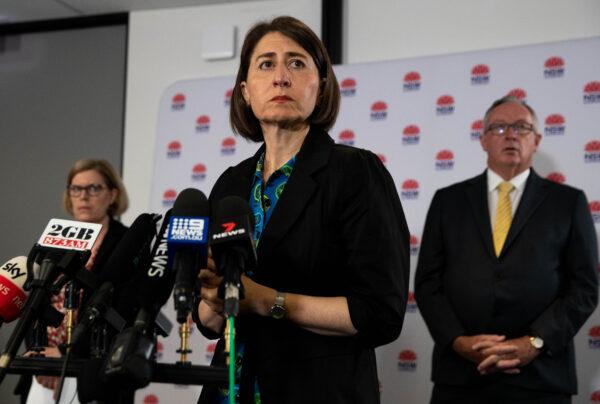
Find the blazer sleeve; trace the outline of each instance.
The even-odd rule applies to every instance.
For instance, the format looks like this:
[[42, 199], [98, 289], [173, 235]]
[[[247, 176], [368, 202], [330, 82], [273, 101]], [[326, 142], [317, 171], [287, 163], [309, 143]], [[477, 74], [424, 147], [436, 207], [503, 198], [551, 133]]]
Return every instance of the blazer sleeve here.
[[561, 265], [564, 276], [564, 285], [563, 292], [531, 325], [531, 331], [542, 338], [549, 352], [558, 352], [566, 348], [580, 328], [591, 314], [597, 305], [598, 295], [598, 279], [596, 271], [598, 264], [598, 248], [595, 229], [591, 217], [586, 196], [582, 191], [578, 191], [572, 212], [571, 228], [570, 228], [565, 248], [561, 251], [562, 261]]
[[359, 150], [346, 160], [341, 174], [344, 179], [341, 199], [338, 205], [340, 229], [347, 256], [349, 271], [346, 281], [348, 285], [346, 295], [351, 321], [358, 332], [357, 336], [366, 346], [377, 346], [391, 342], [399, 336], [402, 327], [408, 293], [409, 269], [409, 232], [397, 192], [392, 178], [377, 156], [365, 150]]
[[452, 343], [455, 338], [465, 334], [465, 330], [445, 295], [443, 286], [444, 268], [446, 264], [446, 254], [443, 236], [442, 212], [443, 208], [443, 191], [438, 190], [433, 197], [427, 216], [423, 234], [415, 277], [415, 296], [419, 309], [434, 340], [439, 346], [444, 347]]

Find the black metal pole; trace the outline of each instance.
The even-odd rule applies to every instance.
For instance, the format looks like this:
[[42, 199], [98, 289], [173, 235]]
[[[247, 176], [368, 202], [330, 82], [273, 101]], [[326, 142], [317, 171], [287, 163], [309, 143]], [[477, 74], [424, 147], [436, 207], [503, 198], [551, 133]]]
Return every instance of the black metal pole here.
[[343, 0], [322, 0], [322, 40], [329, 54], [331, 60], [333, 64], [342, 64], [342, 50], [343, 40], [342, 36], [343, 20]]

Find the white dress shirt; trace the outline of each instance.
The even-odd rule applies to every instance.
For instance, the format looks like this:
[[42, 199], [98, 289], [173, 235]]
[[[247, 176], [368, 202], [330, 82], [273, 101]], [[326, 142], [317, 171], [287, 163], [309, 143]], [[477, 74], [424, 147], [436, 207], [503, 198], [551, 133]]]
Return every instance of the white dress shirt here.
[[[487, 170], [488, 204], [492, 230], [494, 225], [498, 201], [498, 185], [504, 181], [502, 177], [489, 168]], [[528, 169], [519, 174], [508, 181], [512, 184], [514, 188], [509, 194], [511, 202], [511, 210], [513, 218], [525, 188], [526, 182], [531, 170], [528, 167]]]

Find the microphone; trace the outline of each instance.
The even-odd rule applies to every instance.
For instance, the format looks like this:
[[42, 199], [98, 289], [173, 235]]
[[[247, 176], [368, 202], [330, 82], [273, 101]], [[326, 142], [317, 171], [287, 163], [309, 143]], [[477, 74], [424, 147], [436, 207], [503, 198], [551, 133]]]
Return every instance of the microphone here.
[[161, 227], [157, 236], [148, 261], [146, 264], [147, 270], [143, 272], [140, 281], [140, 286], [137, 294], [139, 306], [153, 315], [159, 311], [162, 306], [166, 303], [171, 293], [174, 281], [174, 274], [170, 269], [168, 263], [169, 257], [167, 239], [167, 234], [172, 213], [172, 209], [169, 209], [164, 216]]
[[98, 224], [59, 219], [51, 219], [37, 242], [30, 253], [27, 262], [27, 279], [24, 290], [32, 290], [23, 308], [22, 314], [11, 335], [3, 354], [0, 358], [0, 384], [5, 377], [7, 370], [27, 331], [45, 299], [49, 285], [56, 277], [59, 272], [71, 276], [85, 265], [102, 226]]
[[0, 326], [4, 323], [8, 323], [16, 319], [20, 314], [25, 304], [28, 294], [23, 288], [27, 275], [27, 258], [24, 256], [19, 256], [9, 260], [0, 267]]
[[211, 229], [210, 244], [213, 256], [219, 273], [223, 275], [222, 289], [220, 293], [224, 294], [224, 312], [227, 317], [236, 316], [239, 312], [239, 300], [244, 298], [241, 280], [241, 276], [244, 271], [254, 270], [256, 266], [256, 251], [252, 235], [254, 226], [252, 212], [247, 202], [242, 198], [235, 196], [228, 196], [219, 201], [216, 206]]
[[167, 240], [168, 244], [169, 254], [172, 258], [172, 267], [175, 274], [175, 281], [173, 291], [174, 302], [178, 323], [182, 324], [186, 322], [193, 305], [193, 292], [195, 283], [199, 270], [207, 265], [207, 255], [208, 213], [209, 209], [207, 197], [199, 190], [192, 188], [188, 188], [181, 191], [174, 203], [172, 216], [170, 222]]
[[[138, 301], [140, 307], [133, 326], [126, 329], [117, 335], [111, 347], [110, 352], [102, 366], [102, 372], [108, 380], [116, 380], [133, 387], [140, 388], [149, 384], [152, 376], [152, 368], [150, 358], [154, 352], [155, 342], [154, 332], [156, 328], [162, 336], [167, 336], [172, 328], [168, 320], [159, 322], [156, 318], [160, 309], [168, 300], [175, 278], [173, 272], [169, 271], [167, 238], [169, 225], [172, 214], [171, 209], [166, 212], [147, 264], [148, 269], [144, 272], [139, 280]], [[97, 398], [98, 393], [89, 394], [86, 389], [84, 397]]]
[[119, 331], [123, 329], [125, 321], [111, 306], [114, 289], [133, 278], [134, 274], [131, 269], [147, 248], [156, 232], [156, 215], [145, 213], [138, 216], [116, 246], [99, 275], [101, 285], [93, 293], [81, 316], [79, 324], [75, 328], [72, 336], [71, 345], [75, 345], [81, 338], [100, 318], [104, 318], [115, 328]]

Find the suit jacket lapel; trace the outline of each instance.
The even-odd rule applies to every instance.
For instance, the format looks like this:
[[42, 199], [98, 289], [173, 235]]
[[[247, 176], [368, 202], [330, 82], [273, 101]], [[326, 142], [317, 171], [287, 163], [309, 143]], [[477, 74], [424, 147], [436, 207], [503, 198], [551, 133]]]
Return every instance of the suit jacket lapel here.
[[521, 231], [533, 213], [548, 194], [548, 187], [532, 168], [530, 174], [527, 180], [526, 186], [514, 216], [505, 242], [502, 250], [501, 255], [509, 248]]
[[467, 185], [466, 193], [476, 221], [482, 237], [483, 242], [487, 251], [491, 256], [495, 257], [495, 253], [493, 245], [493, 241], [490, 218], [488, 205], [487, 188], [487, 171], [482, 174], [472, 179]]
[[311, 128], [298, 154], [293, 171], [290, 177], [261, 238], [258, 254], [264, 256], [282, 240], [298, 218], [317, 189], [317, 185], [311, 175], [326, 165], [334, 142], [325, 132]]
[[265, 149], [264, 143], [258, 150], [252, 158], [248, 159], [241, 164], [233, 168], [232, 175], [229, 177], [228, 182], [224, 188], [228, 190], [227, 195], [233, 195], [238, 196], [248, 202], [250, 195], [250, 190], [253, 180], [257, 162], [263, 152]]

